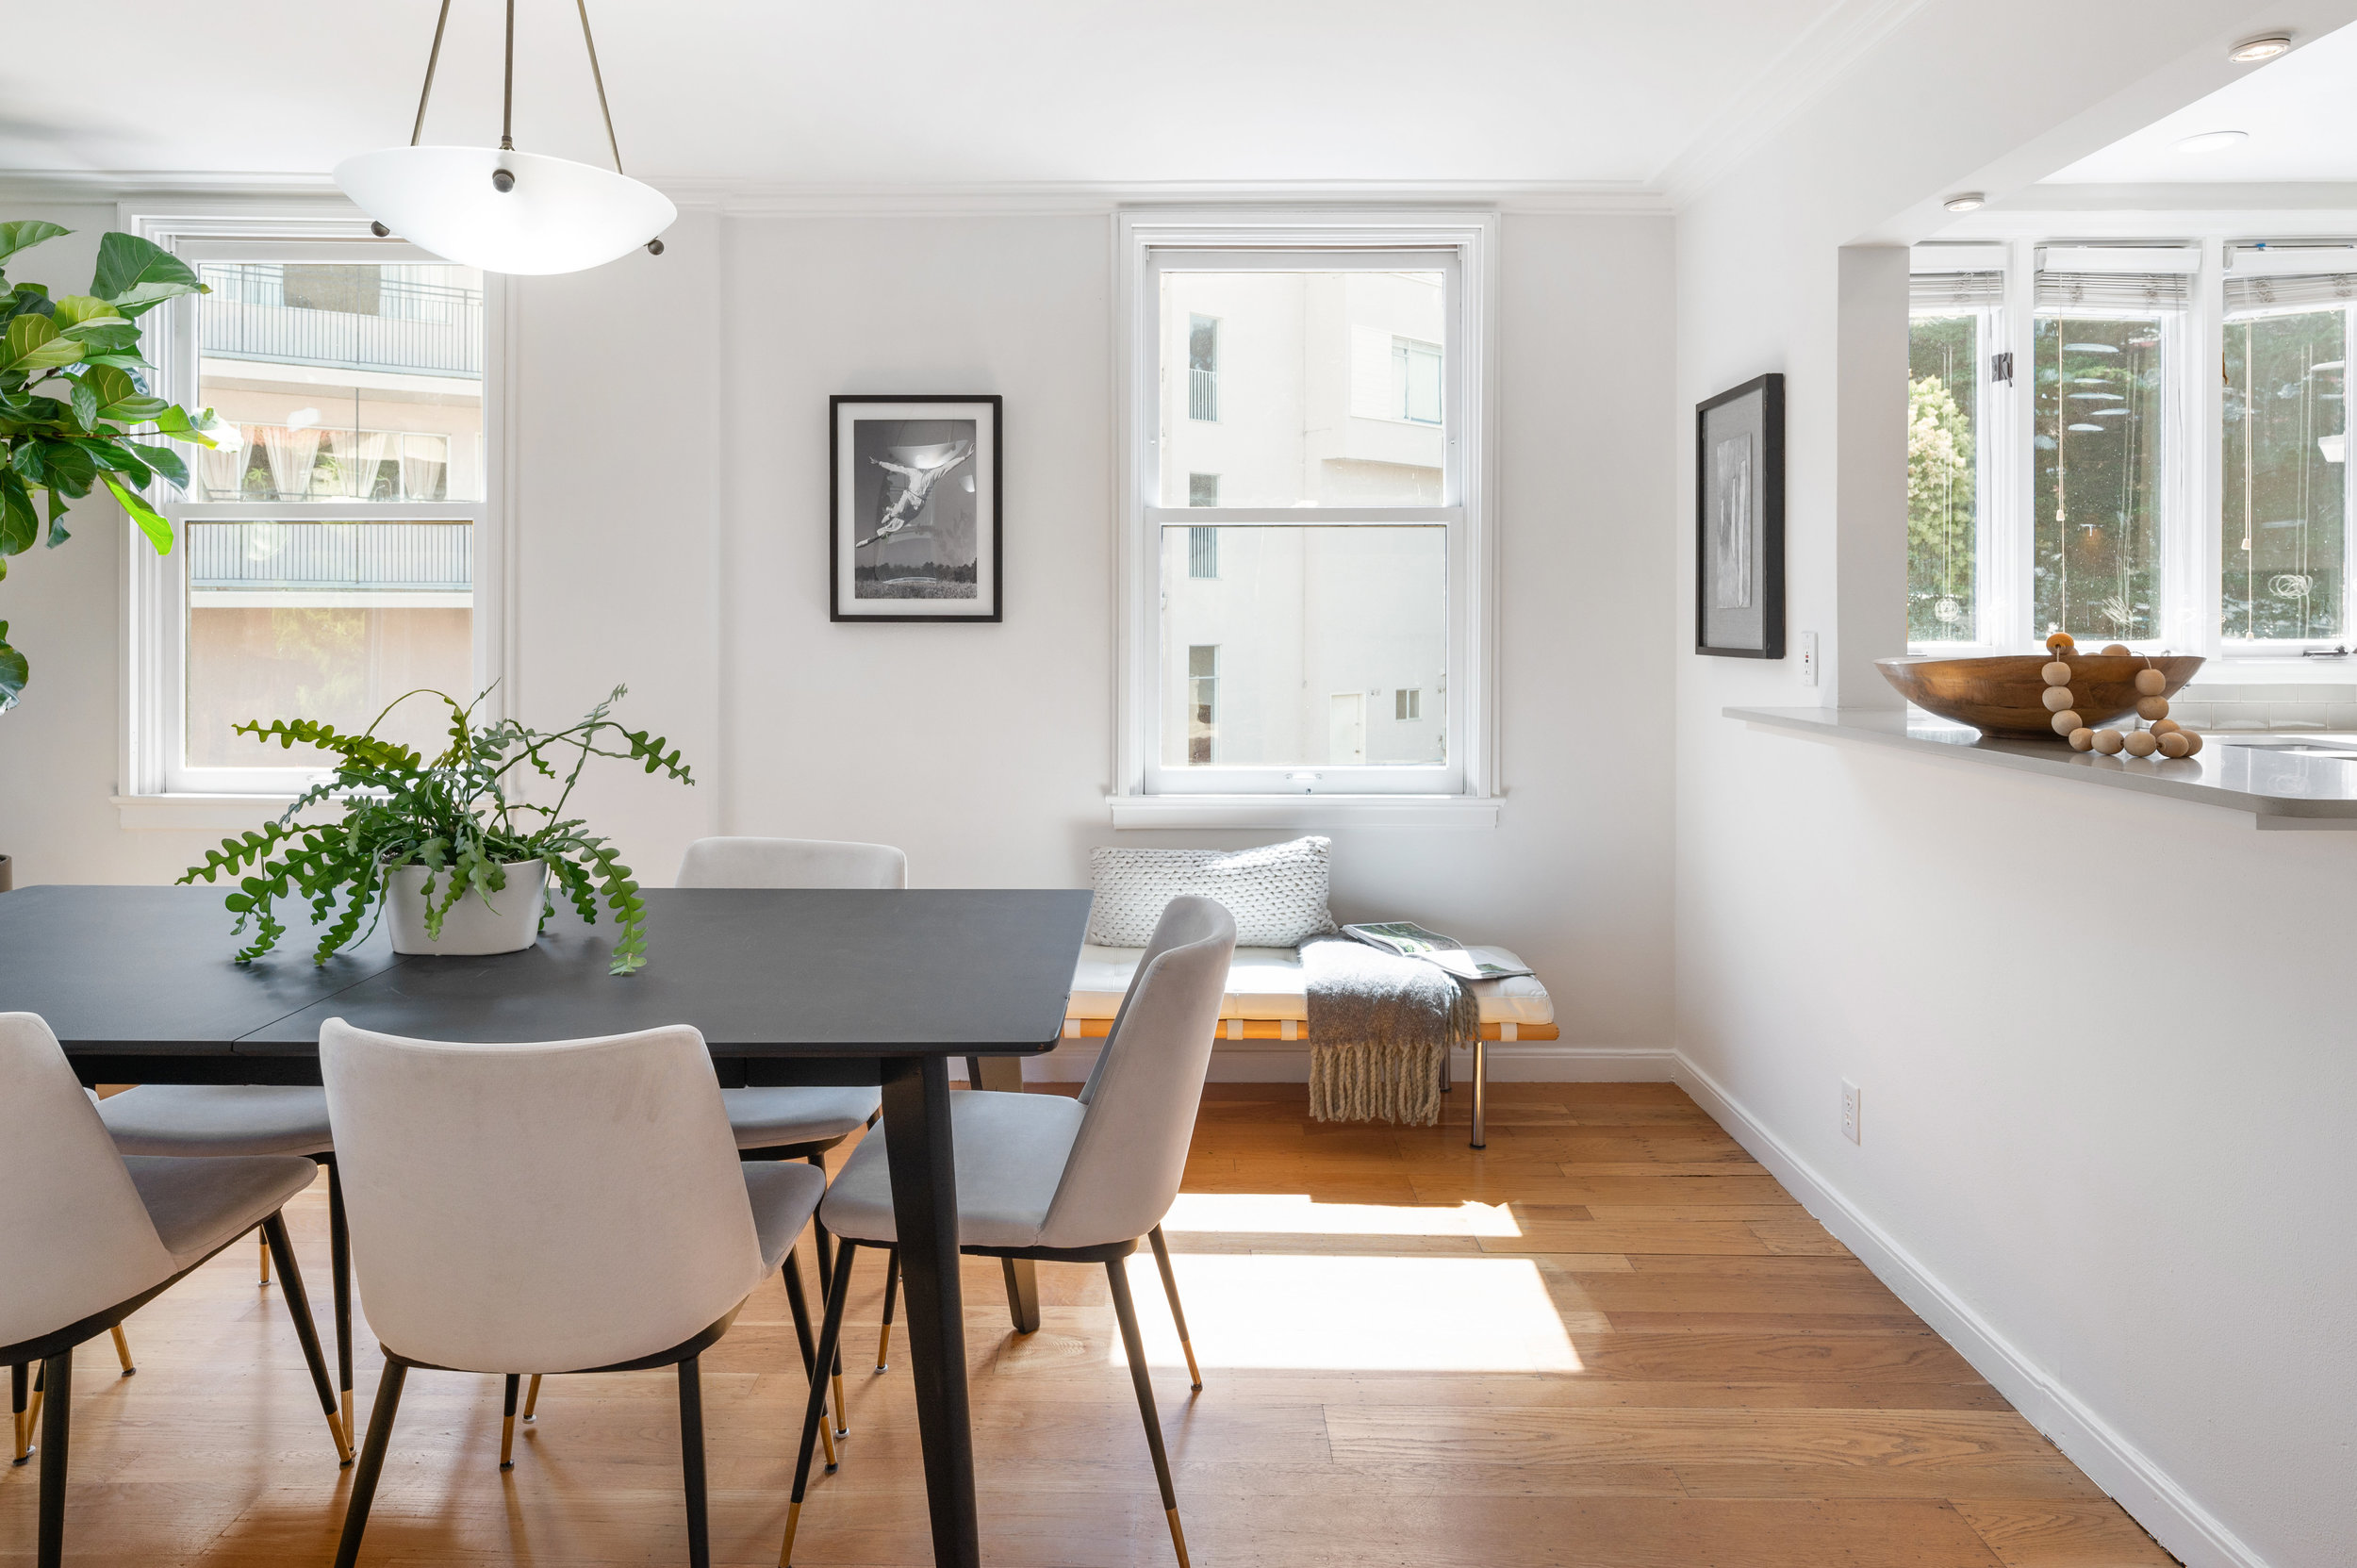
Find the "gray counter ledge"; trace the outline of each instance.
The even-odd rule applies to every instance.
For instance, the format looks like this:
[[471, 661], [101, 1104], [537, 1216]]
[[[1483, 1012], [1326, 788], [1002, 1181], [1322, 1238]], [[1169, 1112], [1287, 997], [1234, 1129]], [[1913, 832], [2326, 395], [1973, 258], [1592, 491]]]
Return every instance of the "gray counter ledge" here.
[[2320, 734], [2250, 735], [2207, 730], [2200, 755], [2172, 761], [2074, 752], [2062, 743], [1992, 736], [1914, 709], [1727, 708], [1722, 713], [1753, 728], [1805, 739], [1892, 749], [1928, 759], [1982, 765], [2245, 812], [2261, 830], [2357, 830], [2357, 735]]

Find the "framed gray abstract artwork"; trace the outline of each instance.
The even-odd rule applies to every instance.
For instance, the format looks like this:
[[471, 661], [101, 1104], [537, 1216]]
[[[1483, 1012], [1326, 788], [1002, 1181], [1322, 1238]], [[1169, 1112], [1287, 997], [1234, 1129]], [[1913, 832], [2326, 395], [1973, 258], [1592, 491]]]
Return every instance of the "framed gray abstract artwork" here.
[[1784, 657], [1784, 390], [1782, 374], [1770, 372], [1698, 404], [1696, 437], [1696, 652], [1703, 654], [1770, 659]]
[[1002, 619], [1002, 403], [997, 395], [959, 397], [835, 396], [831, 401], [830, 618], [834, 620], [997, 622]]

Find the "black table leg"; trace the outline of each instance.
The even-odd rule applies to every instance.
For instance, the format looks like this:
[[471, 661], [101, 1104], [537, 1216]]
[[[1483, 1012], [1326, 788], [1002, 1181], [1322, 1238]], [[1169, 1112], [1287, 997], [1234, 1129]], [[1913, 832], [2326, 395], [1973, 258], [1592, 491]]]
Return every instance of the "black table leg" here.
[[938, 1056], [887, 1062], [882, 1100], [906, 1306], [906, 1319], [936, 1562], [942, 1568], [980, 1568], [979, 1540], [960, 1280], [956, 1188], [948, 1065]]

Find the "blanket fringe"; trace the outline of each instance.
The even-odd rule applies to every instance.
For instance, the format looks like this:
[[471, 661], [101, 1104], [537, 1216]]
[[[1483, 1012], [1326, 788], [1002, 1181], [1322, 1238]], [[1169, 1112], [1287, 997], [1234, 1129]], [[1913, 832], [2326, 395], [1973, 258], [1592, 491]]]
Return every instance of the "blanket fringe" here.
[[1440, 1119], [1441, 1091], [1445, 1048], [1435, 1042], [1392, 1041], [1379, 1044], [1311, 1045], [1309, 1100], [1310, 1115], [1316, 1121], [1376, 1121], [1413, 1126], [1436, 1125]]

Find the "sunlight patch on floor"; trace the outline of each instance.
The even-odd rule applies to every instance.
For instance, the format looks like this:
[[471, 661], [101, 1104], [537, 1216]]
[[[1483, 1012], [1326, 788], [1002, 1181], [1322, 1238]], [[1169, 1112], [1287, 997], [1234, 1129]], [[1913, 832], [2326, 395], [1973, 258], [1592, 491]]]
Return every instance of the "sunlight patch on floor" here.
[[1230, 1194], [1181, 1193], [1162, 1223], [1166, 1234], [1188, 1232], [1213, 1234], [1269, 1233], [1362, 1235], [1514, 1237], [1522, 1233], [1506, 1204], [1380, 1205], [1318, 1202], [1308, 1194]]
[[[1433, 1371], [1577, 1372], [1582, 1365], [1533, 1259], [1175, 1253], [1173, 1262], [1198, 1361], [1206, 1368]], [[1148, 1358], [1159, 1365], [1183, 1362], [1153, 1258], [1144, 1249], [1130, 1260], [1131, 1283]], [[1125, 1361], [1117, 1337], [1107, 1347], [1113, 1363]]]

